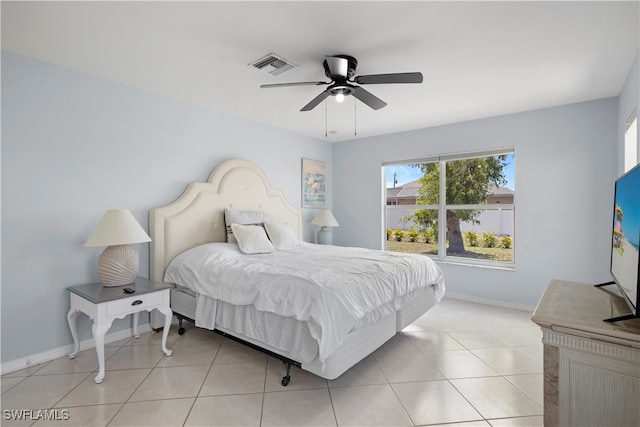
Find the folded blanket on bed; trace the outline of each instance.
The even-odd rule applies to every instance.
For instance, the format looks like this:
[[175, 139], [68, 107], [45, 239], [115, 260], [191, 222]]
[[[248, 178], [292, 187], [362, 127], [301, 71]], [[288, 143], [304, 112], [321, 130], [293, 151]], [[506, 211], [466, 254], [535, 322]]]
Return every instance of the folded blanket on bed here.
[[305, 244], [298, 248], [286, 249], [264, 254], [243, 254], [236, 244], [211, 243], [188, 250], [176, 257], [168, 266], [164, 280], [187, 287], [202, 295], [238, 305], [254, 305], [257, 310], [269, 312], [307, 322], [311, 335], [318, 341], [318, 358], [323, 361], [332, 354], [351, 330], [358, 325], [393, 312], [413, 297], [416, 292], [430, 286], [435, 286], [436, 302], [444, 295], [444, 280], [440, 268], [428, 257], [422, 255], [380, 251], [358, 248]]

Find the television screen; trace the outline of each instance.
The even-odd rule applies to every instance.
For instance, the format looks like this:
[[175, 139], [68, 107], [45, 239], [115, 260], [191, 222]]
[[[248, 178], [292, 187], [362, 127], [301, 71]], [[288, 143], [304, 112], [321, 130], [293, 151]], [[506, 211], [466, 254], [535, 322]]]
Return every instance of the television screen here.
[[639, 316], [637, 309], [640, 265], [639, 243], [640, 237], [640, 166], [639, 164], [617, 180], [615, 184], [615, 191], [613, 217], [613, 231], [610, 270], [615, 281], [632, 311], [631, 317]]

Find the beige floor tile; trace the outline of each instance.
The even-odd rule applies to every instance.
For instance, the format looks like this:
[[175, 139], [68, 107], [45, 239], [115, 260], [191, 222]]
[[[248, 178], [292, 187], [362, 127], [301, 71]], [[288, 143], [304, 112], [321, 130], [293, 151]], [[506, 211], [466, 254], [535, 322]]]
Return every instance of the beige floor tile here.
[[449, 335], [467, 349], [474, 349], [493, 348], [508, 347], [509, 345], [507, 342], [502, 340], [484, 329], [474, 329], [470, 330], [455, 330], [446, 332]]
[[242, 344], [229, 339], [225, 339], [218, 352], [213, 364], [230, 363], [261, 362], [266, 361], [267, 357], [266, 354]]
[[339, 387], [357, 385], [364, 385], [387, 384], [387, 379], [373, 356], [369, 356], [352, 367], [336, 379], [328, 381], [329, 387]]
[[[98, 362], [96, 350], [92, 348], [78, 353], [75, 358], [64, 357], [56, 359], [48, 363], [35, 373], [33, 375], [42, 375], [59, 374], [74, 373], [91, 372], [98, 369]], [[105, 359], [106, 359], [113, 355], [119, 348], [113, 347], [105, 347]]]
[[453, 385], [474, 407], [485, 419], [492, 418], [504, 418], [526, 416], [542, 415], [542, 406], [537, 403], [515, 386], [502, 377], [490, 377], [486, 378], [458, 379], [450, 380]]
[[472, 350], [475, 355], [497, 372], [502, 375], [509, 375], [535, 373], [542, 373], [542, 364], [533, 360], [517, 349], [509, 347], [509, 348], [484, 349]]
[[70, 391], [91, 374], [87, 373], [77, 373], [79, 374], [33, 376], [26, 378], [2, 395], [2, 410], [21, 409], [46, 409], [50, 408]]
[[412, 423], [390, 385], [369, 385], [367, 386], [359, 386], [331, 388], [330, 392], [338, 425], [343, 426], [411, 426]]
[[434, 312], [435, 308], [428, 311], [428, 312], [421, 316], [403, 330], [403, 332], [424, 331], [430, 331], [437, 330], [437, 328], [433, 322], [433, 318], [437, 316]]
[[[140, 334], [139, 338], [133, 338], [129, 339], [125, 345], [161, 345], [162, 341], [162, 330], [156, 331], [151, 331]], [[177, 328], [172, 327], [169, 332], [166, 344], [170, 349], [174, 343], [179, 337], [177, 332]]]
[[170, 426], [182, 426], [184, 423], [195, 400], [194, 398], [188, 398], [186, 399], [177, 399], [135, 402], [126, 403], [110, 423], [108, 427], [124, 426], [122, 427], [145, 426], [161, 427]]
[[496, 427], [544, 427], [543, 416], [536, 416], [534, 417], [505, 418], [503, 419], [488, 420], [491, 426]]
[[159, 368], [155, 368], [146, 378], [131, 397], [128, 401], [137, 401], [196, 397], [209, 370], [209, 366], [203, 365], [197, 365], [195, 366], [186, 366]]
[[259, 393], [263, 392], [265, 387], [266, 367], [266, 359], [265, 361], [256, 363], [235, 363], [213, 364], [199, 394], [201, 396]]
[[387, 357], [392, 358], [397, 355], [402, 354], [408, 351], [414, 351], [418, 349], [409, 338], [408, 335], [403, 332], [397, 334], [391, 338], [389, 340], [376, 350], [374, 351], [373, 356]]
[[94, 379], [95, 375], [90, 375], [59, 402], [55, 406], [59, 408], [63, 408], [73, 406], [123, 403], [127, 401], [144, 380], [151, 371], [151, 369], [136, 369], [132, 370], [111, 371], [106, 374], [102, 384], [96, 384]]
[[542, 336], [542, 332], [540, 328], [531, 322], [531, 326], [525, 327], [492, 328], [489, 332], [498, 338], [506, 342], [511, 346], [530, 346], [541, 345]]
[[375, 353], [375, 358], [380, 368], [389, 382], [392, 383], [414, 381], [423, 381], [445, 379], [441, 372], [428, 360], [424, 354], [415, 348], [408, 348], [401, 352], [396, 351], [381, 353]]
[[285, 391], [309, 389], [327, 388], [327, 380], [295, 366], [291, 366], [290, 374], [291, 378], [291, 382], [285, 387], [281, 385], [281, 380], [286, 373], [286, 369], [282, 361], [273, 357], [268, 357], [265, 387], [265, 391]]
[[39, 364], [30, 366], [23, 369], [6, 374], [2, 375], [2, 379], [6, 378], [15, 377], [26, 377], [32, 375], [45, 366], [46, 366], [46, 363], [42, 364]]
[[446, 333], [439, 331], [426, 331], [422, 332], [406, 332], [405, 334], [421, 352], [431, 351], [452, 350], [464, 350], [465, 348], [458, 342]]
[[106, 360], [105, 367], [106, 371], [113, 370], [134, 369], [151, 368], [155, 367], [162, 357], [166, 357], [162, 350], [160, 345], [150, 345], [148, 346], [124, 346], [118, 349], [119, 350]]
[[172, 349], [173, 353], [171, 357], [162, 357], [156, 367], [184, 366], [199, 365], [211, 365], [218, 351], [219, 343], [215, 347], [208, 343], [202, 344], [192, 343], [188, 345], [174, 345]]
[[121, 339], [113, 342], [105, 343], [105, 347], [122, 347], [122, 346], [127, 344], [129, 340], [133, 339], [132, 337], [128, 337], [128, 338]]
[[543, 405], [544, 400], [543, 399], [544, 392], [543, 388], [543, 374], [525, 374], [523, 375], [506, 376], [505, 378], [510, 382], [515, 385], [531, 398], [541, 405]]
[[462, 378], [475, 377], [498, 376], [499, 374], [468, 350], [463, 350], [459, 351], [424, 352], [425, 355], [446, 378]]
[[3, 394], [21, 382], [28, 377], [5, 377], [3, 376], [0, 381], [1, 389], [1, 393]]
[[193, 427], [196, 426], [210, 427], [227, 426], [259, 426], [261, 419], [263, 399], [263, 393], [257, 393], [255, 394], [247, 394], [220, 396], [198, 397], [195, 402], [187, 420], [185, 426]]
[[197, 327], [193, 324], [187, 321], [184, 321], [183, 325], [185, 329], [185, 333], [177, 338], [174, 344], [182, 342], [198, 342], [196, 343], [215, 342], [220, 343], [226, 340], [224, 337], [218, 333], [207, 329]]
[[478, 421], [484, 419], [448, 381], [429, 381], [427, 382], [420, 382], [396, 384], [392, 384], [393, 389], [415, 425], [472, 421]]
[[272, 427], [283, 426], [336, 426], [336, 421], [328, 389], [324, 389], [272, 392], [264, 394], [264, 399], [262, 417], [262, 426], [268, 426]]
[[[116, 414], [123, 404], [117, 404], [83, 406], [58, 409], [60, 417], [56, 420], [41, 420], [32, 425], [35, 427], [54, 426], [72, 426], [83, 427], [106, 426], [109, 422]], [[61, 411], [67, 411], [66, 418]]]
[[526, 355], [533, 360], [543, 365], [543, 346], [544, 345], [540, 344], [535, 346], [513, 347]]
[[474, 421], [470, 422], [441, 424], [437, 424], [431, 425], [428, 427], [490, 427], [491, 425], [486, 421]]

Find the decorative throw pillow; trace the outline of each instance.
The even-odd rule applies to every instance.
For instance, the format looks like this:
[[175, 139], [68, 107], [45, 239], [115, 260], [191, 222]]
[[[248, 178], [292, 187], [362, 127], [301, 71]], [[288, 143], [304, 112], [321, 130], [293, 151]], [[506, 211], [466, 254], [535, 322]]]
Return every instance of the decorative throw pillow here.
[[275, 248], [267, 236], [265, 230], [262, 225], [242, 225], [234, 222], [231, 227], [240, 249], [242, 253], [249, 254], [269, 253], [275, 251]]
[[297, 247], [301, 246], [300, 240], [297, 237], [293, 229], [289, 223], [279, 222], [266, 222], [263, 224], [269, 238], [277, 250], [278, 249], [284, 249]]
[[264, 212], [254, 211], [239, 211], [228, 208], [225, 209], [225, 221], [227, 233], [227, 243], [236, 243], [231, 226], [233, 223], [244, 225], [259, 225], [270, 220], [270, 216]]

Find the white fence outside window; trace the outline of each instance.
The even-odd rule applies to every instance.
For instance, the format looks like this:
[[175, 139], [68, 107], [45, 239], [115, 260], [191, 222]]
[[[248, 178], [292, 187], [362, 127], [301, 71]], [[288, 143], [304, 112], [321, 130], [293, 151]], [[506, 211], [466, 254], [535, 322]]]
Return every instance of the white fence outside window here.
[[[514, 229], [513, 218], [514, 220], [513, 209], [500, 209], [496, 210], [488, 210], [481, 213], [477, 219], [481, 224], [475, 224], [468, 222], [460, 222], [460, 228], [462, 233], [473, 231], [479, 234], [488, 231], [498, 236], [506, 235], [511, 236]], [[414, 222], [403, 220], [403, 218], [412, 215], [414, 211], [421, 208], [420, 206], [410, 205], [388, 205], [386, 208], [386, 228], [406, 230], [414, 229], [418, 231], [419, 227]]]

